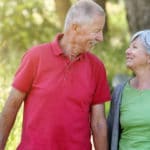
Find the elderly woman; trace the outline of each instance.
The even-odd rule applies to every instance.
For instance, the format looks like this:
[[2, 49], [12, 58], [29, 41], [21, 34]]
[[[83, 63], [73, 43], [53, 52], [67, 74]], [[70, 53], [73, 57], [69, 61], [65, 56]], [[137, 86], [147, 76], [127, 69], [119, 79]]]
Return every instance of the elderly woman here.
[[132, 70], [135, 76], [126, 82], [120, 85], [115, 88], [112, 95], [112, 99], [110, 111], [108, 118], [108, 130], [109, 134], [110, 150], [150, 150], [150, 30], [144, 30], [138, 32], [131, 37], [131, 42], [129, 47], [126, 51], [126, 64], [128, 68]]

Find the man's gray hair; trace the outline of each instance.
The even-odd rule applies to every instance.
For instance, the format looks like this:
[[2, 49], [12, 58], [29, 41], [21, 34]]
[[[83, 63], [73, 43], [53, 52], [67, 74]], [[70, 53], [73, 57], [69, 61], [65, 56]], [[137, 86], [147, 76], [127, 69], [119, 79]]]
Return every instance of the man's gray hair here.
[[95, 2], [91, 0], [79, 0], [81, 1], [77, 1], [69, 10], [66, 17], [65, 21], [64, 30], [67, 30], [72, 23], [82, 24], [86, 24], [90, 23], [97, 13], [98, 14], [104, 16], [105, 14], [104, 9], [99, 5]]
[[150, 29], [146, 29], [148, 30], [143, 30], [136, 33], [132, 36], [131, 41], [131, 42], [134, 41], [138, 36], [140, 38], [142, 42], [145, 47], [147, 52], [150, 54]]

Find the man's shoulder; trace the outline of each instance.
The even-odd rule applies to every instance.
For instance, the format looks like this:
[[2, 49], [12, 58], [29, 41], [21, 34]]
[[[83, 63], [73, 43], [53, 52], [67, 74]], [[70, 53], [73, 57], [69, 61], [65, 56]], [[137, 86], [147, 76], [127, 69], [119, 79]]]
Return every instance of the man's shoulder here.
[[104, 66], [104, 65], [101, 59], [99, 58], [94, 54], [90, 52], [87, 52], [87, 56], [89, 60], [90, 60], [93, 65], [97, 65]]
[[50, 42], [48, 43], [44, 43], [36, 45], [32, 47], [28, 50], [30, 53], [35, 53], [33, 52], [39, 53], [37, 52], [42, 53], [43, 53], [44, 50], [49, 50], [50, 48], [51, 43]]
[[44, 43], [33, 46], [30, 48], [25, 52], [25, 55], [28, 55], [32, 57], [33, 55], [33, 57], [47, 55], [47, 53], [49, 53], [51, 48], [50, 44], [51, 45], [50, 41], [49, 43]]
[[49, 43], [45, 43], [36, 45], [30, 48], [24, 53], [23, 58], [29, 59], [32, 60], [38, 60], [39, 58], [47, 56], [50, 51], [51, 47], [50, 46], [50, 41]]

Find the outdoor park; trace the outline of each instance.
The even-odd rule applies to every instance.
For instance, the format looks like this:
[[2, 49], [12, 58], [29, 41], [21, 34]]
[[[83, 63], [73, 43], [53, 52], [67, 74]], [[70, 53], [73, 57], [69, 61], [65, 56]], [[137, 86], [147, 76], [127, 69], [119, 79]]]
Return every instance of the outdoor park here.
[[[0, 11], [1, 9], [0, 18], [1, 22], [0, 23], [0, 113], [2, 109], [10, 91], [12, 82], [14, 75], [24, 53], [31, 47], [38, 44], [46, 42], [50, 42], [55, 36], [59, 32], [63, 32], [63, 28], [64, 20], [66, 13], [68, 9], [76, 0], [13, 0], [1, 0], [0, 5]], [[126, 78], [132, 76], [132, 73], [126, 68], [125, 63], [125, 51], [128, 47], [130, 40], [132, 34], [139, 30], [146, 29], [150, 28], [150, 2], [146, 0], [94, 0], [99, 4], [105, 9], [107, 16], [106, 25], [104, 31], [104, 41], [96, 46], [92, 52], [98, 56], [104, 63], [106, 68], [109, 84], [112, 90], [117, 83]], [[15, 150], [20, 140], [22, 117], [23, 106], [22, 106], [17, 117], [17, 119], [9, 137], [9, 139], [7, 143], [6, 150]], [[109, 110], [109, 102], [106, 105], [106, 115]]]

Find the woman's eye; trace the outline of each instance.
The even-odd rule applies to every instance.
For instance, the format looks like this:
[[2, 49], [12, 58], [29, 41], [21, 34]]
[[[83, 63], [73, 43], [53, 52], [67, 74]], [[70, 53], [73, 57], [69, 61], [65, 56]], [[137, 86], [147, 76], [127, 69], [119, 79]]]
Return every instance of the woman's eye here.
[[138, 47], [134, 46], [132, 47], [136, 49]]

